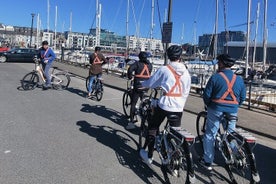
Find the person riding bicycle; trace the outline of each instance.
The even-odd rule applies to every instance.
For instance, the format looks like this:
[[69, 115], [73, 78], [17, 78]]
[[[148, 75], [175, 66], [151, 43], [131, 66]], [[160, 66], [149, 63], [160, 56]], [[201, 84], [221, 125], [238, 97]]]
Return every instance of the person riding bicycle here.
[[128, 79], [133, 80], [134, 80], [133, 91], [131, 97], [130, 119], [130, 121], [126, 127], [126, 129], [133, 129], [136, 127], [134, 123], [134, 119], [136, 108], [136, 104], [139, 98], [142, 99], [144, 95], [144, 94], [148, 89], [149, 88], [142, 87], [141, 82], [142, 82], [147, 79], [150, 78], [152, 70], [152, 64], [147, 59], [148, 53], [141, 51], [138, 56], [139, 57], [139, 61], [136, 62], [129, 67], [127, 73]]
[[46, 90], [51, 87], [51, 78], [50, 69], [52, 65], [54, 60], [55, 60], [56, 56], [52, 49], [49, 46], [48, 41], [44, 41], [42, 42], [42, 46], [39, 50], [38, 57], [40, 59], [44, 72], [46, 79], [46, 81], [43, 87], [43, 90]]
[[163, 90], [163, 94], [160, 98], [156, 107], [154, 108], [152, 117], [147, 121], [149, 121], [148, 130], [148, 135], [146, 138], [146, 142], [148, 142], [148, 152], [142, 148], [140, 151], [140, 155], [144, 162], [151, 165], [153, 158], [154, 144], [156, 136], [160, 126], [164, 119], [170, 115], [176, 115], [179, 119], [176, 121], [171, 123], [170, 126], [177, 127], [181, 127], [181, 119], [183, 112], [184, 106], [190, 91], [191, 82], [191, 78], [189, 73], [185, 65], [181, 61], [182, 50], [181, 46], [173, 45], [167, 49], [167, 54], [170, 61], [170, 64], [161, 67], [147, 80], [142, 83], [142, 87], [155, 88], [159, 87]]
[[88, 92], [88, 93], [87, 97], [89, 98], [93, 95], [91, 94], [93, 90], [92, 88], [93, 84], [93, 83], [96, 77], [101, 78], [102, 74], [102, 65], [106, 64], [107, 63], [107, 59], [105, 58], [101, 52], [101, 47], [96, 46], [95, 48], [95, 52], [94, 53], [90, 55], [89, 60], [90, 65], [89, 74]]
[[[230, 68], [235, 64], [235, 60], [226, 54], [222, 54], [217, 57], [218, 63], [218, 72], [211, 76], [207, 84], [203, 93], [203, 99], [204, 103], [207, 107], [207, 120], [206, 129], [205, 133], [203, 137], [203, 144], [204, 152], [203, 157], [199, 162], [208, 170], [212, 170], [212, 165], [214, 158], [214, 148], [215, 138], [219, 128], [220, 120], [222, 119], [223, 113], [227, 113], [234, 116], [237, 116], [238, 108], [243, 102], [246, 97], [246, 88], [243, 79], [235, 74]], [[228, 129], [231, 133], [235, 129], [236, 123], [235, 119], [229, 122]]]

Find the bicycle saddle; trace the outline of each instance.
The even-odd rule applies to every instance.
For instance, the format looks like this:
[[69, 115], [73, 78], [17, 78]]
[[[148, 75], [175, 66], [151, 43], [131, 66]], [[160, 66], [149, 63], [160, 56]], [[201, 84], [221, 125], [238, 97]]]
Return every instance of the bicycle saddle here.
[[172, 123], [175, 122], [179, 122], [180, 120], [180, 119], [177, 115], [173, 114], [171, 114], [167, 116], [168, 122]]
[[236, 116], [231, 115], [227, 113], [224, 114], [226, 120], [230, 121], [233, 120], [238, 121], [238, 117]]

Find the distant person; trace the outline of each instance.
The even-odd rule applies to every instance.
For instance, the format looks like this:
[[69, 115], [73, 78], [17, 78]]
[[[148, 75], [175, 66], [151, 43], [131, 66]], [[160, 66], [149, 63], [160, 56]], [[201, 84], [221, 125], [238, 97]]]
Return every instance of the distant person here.
[[42, 42], [42, 46], [39, 50], [38, 58], [40, 58], [42, 66], [43, 69], [45, 74], [46, 80], [46, 81], [43, 87], [43, 90], [47, 90], [47, 89], [51, 88], [51, 79], [50, 68], [51, 68], [54, 61], [56, 57], [55, 53], [54, 52], [49, 46], [48, 41], [44, 41]]
[[149, 89], [144, 87], [143, 87], [141, 83], [142, 82], [150, 78], [152, 70], [152, 65], [147, 58], [147, 53], [145, 52], [140, 52], [139, 55], [139, 61], [135, 62], [134, 64], [130, 65], [127, 71], [127, 73], [128, 79], [133, 80], [134, 80], [133, 92], [131, 98], [130, 118], [130, 121], [126, 127], [126, 129], [133, 129], [137, 126], [135, 126], [134, 118], [136, 110], [136, 104], [139, 98], [142, 99], [144, 95], [144, 93]]
[[[204, 103], [207, 107], [207, 119], [206, 130], [203, 139], [203, 144], [204, 150], [203, 159], [199, 162], [208, 170], [212, 170], [212, 165], [214, 158], [214, 148], [215, 138], [219, 128], [220, 122], [224, 112], [237, 117], [238, 108], [243, 102], [246, 97], [246, 88], [243, 79], [232, 72], [231, 67], [235, 64], [235, 60], [226, 54], [222, 54], [217, 57], [218, 63], [218, 71], [216, 74], [212, 75], [207, 84], [203, 93], [203, 97]], [[228, 129], [231, 133], [235, 129], [236, 125], [236, 120], [229, 121]]]
[[91, 94], [93, 90], [92, 88], [93, 84], [93, 83], [96, 77], [101, 78], [102, 76], [102, 65], [107, 63], [107, 60], [101, 52], [101, 47], [96, 46], [95, 48], [95, 52], [94, 53], [90, 55], [89, 60], [90, 65], [89, 74], [88, 92], [88, 93], [87, 97], [89, 98], [93, 95]]
[[178, 117], [177, 121], [171, 122], [170, 126], [177, 127], [181, 127], [181, 120], [185, 104], [190, 91], [191, 82], [191, 78], [189, 72], [185, 66], [181, 61], [182, 50], [181, 46], [173, 45], [167, 49], [167, 54], [171, 64], [165, 66], [161, 66], [149, 79], [142, 83], [143, 87], [151, 88], [155, 88], [159, 87], [163, 90], [163, 95], [161, 96], [156, 107], [154, 107], [153, 114], [149, 120], [148, 127], [148, 136], [146, 137], [148, 144], [148, 151], [141, 149], [140, 151], [140, 155], [144, 162], [148, 164], [151, 164], [153, 160], [153, 156], [154, 148], [155, 138], [160, 126], [164, 119], [170, 115], [174, 115]]

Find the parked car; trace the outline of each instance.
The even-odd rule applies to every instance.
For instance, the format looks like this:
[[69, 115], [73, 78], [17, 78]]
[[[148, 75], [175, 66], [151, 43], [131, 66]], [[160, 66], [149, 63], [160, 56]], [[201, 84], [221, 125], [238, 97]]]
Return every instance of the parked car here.
[[17, 62], [33, 62], [33, 58], [38, 54], [38, 50], [30, 48], [15, 48], [8, 51], [2, 52], [0, 52], [0, 62], [6, 62], [10, 61]]

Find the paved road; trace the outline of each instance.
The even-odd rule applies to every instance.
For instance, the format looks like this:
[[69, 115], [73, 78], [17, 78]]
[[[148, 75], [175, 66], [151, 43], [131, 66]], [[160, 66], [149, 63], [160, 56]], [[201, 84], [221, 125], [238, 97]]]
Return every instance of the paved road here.
[[[31, 91], [22, 91], [20, 87], [20, 80], [27, 72], [33, 69], [33, 64], [7, 63], [0, 63], [0, 119], [0, 183], [7, 184], [35, 184], [42, 183], [61, 184], [115, 183], [163, 183], [164, 179], [158, 165], [154, 165], [155, 172], [142, 163], [138, 156], [137, 149], [137, 131], [128, 131], [123, 128], [128, 123], [122, 113], [121, 103], [122, 91], [105, 86], [104, 96], [101, 102], [85, 99], [84, 79], [73, 76], [69, 89], [64, 91], [51, 90], [43, 91], [39, 88]], [[274, 140], [256, 134], [258, 142], [254, 150], [263, 183], [274, 183], [275, 179], [275, 152], [276, 146]], [[221, 160], [218, 155], [214, 172], [208, 174], [196, 165], [197, 183], [228, 183], [228, 177], [221, 165]], [[195, 134], [195, 117], [193, 113], [184, 112], [183, 121], [183, 127]], [[171, 178], [173, 183], [182, 183], [184, 182]], [[197, 157], [196, 148], [193, 152], [195, 160]]]

